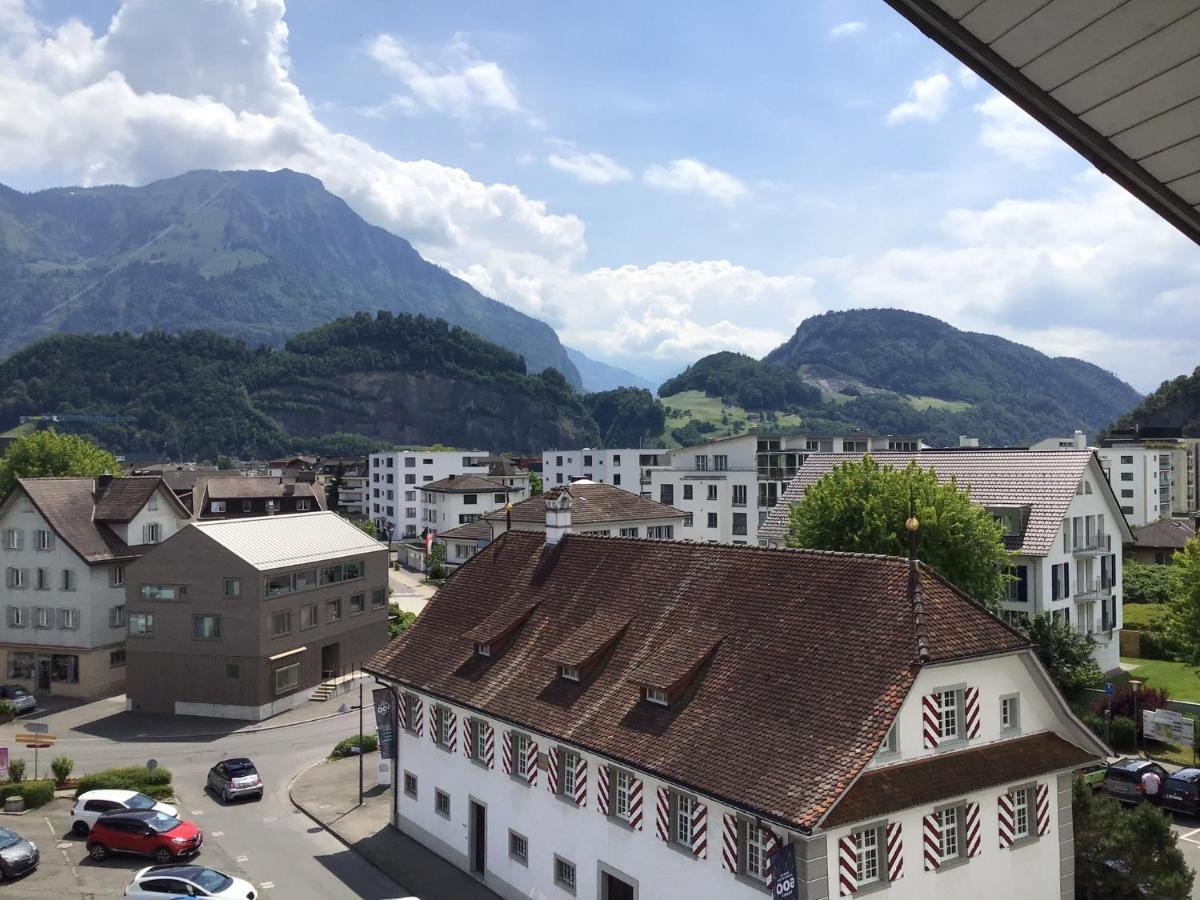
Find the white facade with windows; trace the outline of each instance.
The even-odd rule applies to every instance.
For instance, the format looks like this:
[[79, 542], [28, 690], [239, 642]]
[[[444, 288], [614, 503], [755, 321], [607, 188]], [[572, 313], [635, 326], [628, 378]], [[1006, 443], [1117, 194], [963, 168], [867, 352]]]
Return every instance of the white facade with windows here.
[[1130, 526], [1138, 527], [1195, 509], [1188, 491], [1194, 476], [1193, 458], [1187, 447], [1168, 443], [1126, 443], [1114, 442], [1112, 446], [1096, 448], [1096, 452]]
[[665, 448], [627, 448], [601, 449], [583, 448], [564, 450], [544, 450], [542, 456], [542, 477], [544, 490], [580, 479], [617, 486], [634, 493], [648, 493], [649, 473], [652, 468], [668, 466], [670, 452]]
[[423, 517], [419, 524], [418, 534], [424, 528], [440, 533], [480, 520], [487, 514], [503, 508], [507, 502], [517, 503], [527, 498], [527, 492], [516, 488], [507, 488], [496, 481], [494, 489], [481, 486], [479, 490], [464, 491], [454, 490], [421, 491]]
[[490, 455], [487, 451], [441, 451], [399, 450], [370, 454], [367, 488], [370, 520], [390, 534], [392, 540], [415, 537], [421, 534], [424, 527], [425, 511], [421, 493], [421, 485], [441, 480], [450, 476], [471, 474], [487, 477], [488, 465], [483, 460]]

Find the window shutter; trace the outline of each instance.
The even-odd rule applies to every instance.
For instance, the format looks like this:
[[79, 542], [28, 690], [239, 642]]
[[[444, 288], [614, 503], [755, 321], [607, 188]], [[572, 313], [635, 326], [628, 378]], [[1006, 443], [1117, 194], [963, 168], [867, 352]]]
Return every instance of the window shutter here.
[[483, 722], [483, 727], [486, 728], [484, 739], [485, 744], [484, 748], [486, 764], [489, 769], [494, 769], [495, 765], [494, 728], [489, 724]]
[[903, 850], [902, 827], [901, 822], [889, 822], [886, 828], [887, 858], [888, 877], [890, 882], [894, 882], [903, 876]]
[[143, 524], [142, 533], [142, 543], [149, 543], [150, 526], [149, 524]]
[[930, 814], [923, 817], [923, 845], [924, 867], [925, 871], [935, 871], [941, 867], [940, 837], [941, 837], [940, 825], [937, 814]]
[[550, 793], [557, 794], [559, 787], [559, 756], [560, 754], [558, 746], [551, 746], [547, 752], [548, 763], [547, 780], [547, 786]]
[[577, 807], [582, 807], [586, 805], [587, 789], [587, 761], [581, 754], [577, 760], [576, 766], [574, 802]]
[[643, 804], [643, 781], [639, 778], [633, 776], [630, 795], [630, 824], [633, 829], [638, 831], [642, 830]]
[[438, 708], [435, 704], [431, 704], [429, 714], [429, 726], [431, 739], [436, 745], [438, 738], [438, 725], [437, 712]]
[[1028, 566], [1017, 566], [1017, 600], [1020, 602], [1028, 602]]
[[932, 692], [922, 697], [924, 747], [927, 749], [939, 747], [941, 730], [940, 707], [940, 692]]
[[978, 688], [968, 686], [964, 691], [964, 698], [966, 734], [968, 740], [979, 737], [981, 719], [980, 715], [979, 692]]
[[979, 822], [979, 814], [980, 808], [978, 803], [968, 803], [965, 807], [965, 827], [967, 854], [971, 858], [979, 855], [981, 851], [981, 832]]
[[772, 830], [764, 825], [762, 828], [766, 839], [766, 855], [769, 862], [769, 872], [767, 882], [768, 887], [773, 889], [775, 877], [775, 862], [780, 846], [778, 838]]
[[698, 801], [693, 804], [692, 813], [692, 851], [694, 856], [700, 859], [705, 859], [707, 855], [707, 805]]
[[408, 729], [409, 700], [406, 695], [401, 695], [400, 700], [397, 706], [397, 717], [399, 729]]
[[851, 896], [857, 892], [858, 854], [856, 835], [852, 834], [840, 839], [838, 843], [840, 896]]
[[424, 725], [423, 700], [419, 697], [414, 700], [414, 709], [413, 713], [415, 732], [418, 737], [422, 736]]
[[502, 770], [504, 774], [512, 774], [512, 732], [507, 730], [502, 734]]
[[1069, 598], [1071, 595], [1070, 582], [1070, 563], [1063, 563], [1063, 599]]
[[14, 576], [15, 569], [9, 566], [6, 570], [6, 586], [9, 588], [13, 588], [15, 581], [15, 574]]
[[464, 718], [463, 723], [463, 753], [470, 759], [473, 755], [475, 743], [474, 738], [474, 732], [476, 724], [471, 718]]
[[1052, 583], [1052, 600], [1056, 600], [1060, 599], [1059, 565], [1051, 565]]
[[597, 806], [599, 812], [605, 816], [609, 815], [609, 811], [610, 771], [608, 766], [601, 763], [598, 767]]
[[458, 722], [456, 713], [447, 707], [445, 714], [449, 716], [449, 743], [448, 748], [451, 752], [455, 752], [457, 748], [458, 732]]
[[1050, 823], [1049, 786], [1044, 784], [1038, 784], [1036, 790], [1037, 824], [1037, 834], [1042, 837], [1049, 832]]
[[998, 813], [999, 848], [1004, 849], [1010, 847], [1013, 842], [1013, 803], [1011, 794], [1006, 793], [999, 796], [997, 801]]
[[1101, 556], [1101, 588], [1108, 588], [1108, 556]]
[[530, 739], [528, 747], [526, 768], [527, 772], [527, 781], [530, 786], [536, 786], [538, 774], [538, 746], [536, 741]]
[[30, 582], [28, 569], [23, 568], [20, 570], [21, 580], [21, 586], [24, 588], [28, 587]]
[[669, 841], [670, 827], [670, 793], [668, 789], [660, 786], [657, 790], [656, 815], [656, 836], [664, 842]]
[[738, 857], [738, 828], [736, 816], [726, 812], [722, 817], [722, 868], [735, 875], [739, 872]]

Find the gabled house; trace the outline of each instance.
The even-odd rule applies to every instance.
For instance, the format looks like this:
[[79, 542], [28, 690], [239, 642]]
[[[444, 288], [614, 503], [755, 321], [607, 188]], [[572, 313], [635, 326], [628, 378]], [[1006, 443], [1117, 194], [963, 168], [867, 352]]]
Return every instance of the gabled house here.
[[510, 529], [544, 531], [546, 526], [545, 503], [563, 496], [568, 497], [569, 527], [573, 533], [664, 539], [670, 540], [679, 537], [685, 515], [683, 511], [609, 484], [578, 480], [571, 484], [547, 490], [544, 494], [512, 505], [510, 509], [497, 510], [484, 517], [494, 538]]
[[528, 486], [510, 486], [497, 479], [487, 478], [475, 475], [451, 475], [446, 478], [425, 484], [421, 487], [422, 510], [423, 514], [422, 529], [437, 533], [474, 522], [509, 502], [524, 499], [528, 491]]
[[1168, 565], [1172, 563], [1174, 554], [1183, 549], [1187, 542], [1195, 538], [1197, 533], [1196, 519], [1173, 518], [1160, 520], [1133, 530], [1133, 542], [1126, 546], [1126, 553], [1139, 563], [1158, 565]]
[[[1132, 534], [1098, 458], [1092, 450], [961, 449], [957, 450], [925, 450], [918, 453], [873, 452], [870, 456], [883, 466], [904, 467], [911, 461], [934, 472], [942, 483], [953, 479], [960, 489], [968, 490], [973, 501], [991, 512], [1004, 526], [1006, 548], [1013, 553], [1012, 580], [1000, 606], [1011, 622], [1046, 612], [1067, 621], [1095, 641], [1095, 658], [1104, 672], [1119, 666], [1119, 630], [1122, 626], [1122, 544], [1130, 542]], [[769, 546], [785, 545], [791, 508], [801, 502], [807, 487], [844, 462], [861, 460], [862, 454], [814, 454], [805, 461], [784, 493], [783, 502], [770, 512], [760, 532], [760, 543]]]
[[559, 500], [550, 500], [545, 534], [512, 530], [462, 565], [410, 630], [381, 650], [365, 668], [396, 691], [398, 720], [392, 824], [506, 897], [654, 898], [679, 897], [763, 898], [794, 862], [799, 897], [810, 900], [874, 893], [893, 898], [1073, 898], [1070, 773], [1107, 752], [1071, 712], [1022, 636], [918, 562], [887, 557], [574, 535], [559, 528]]
[[22, 478], [0, 507], [0, 553], [5, 571], [0, 647], [6, 679], [36, 692], [91, 699], [121, 690], [126, 676], [126, 627], [125, 584], [128, 566], [187, 523], [191, 515], [159, 476], [110, 477], [93, 478]]
[[196, 519], [202, 521], [321, 511], [325, 509], [325, 487], [316, 483], [314, 474], [310, 472], [295, 478], [276, 476], [228, 476], [210, 477], [196, 483], [193, 490], [193, 512]]

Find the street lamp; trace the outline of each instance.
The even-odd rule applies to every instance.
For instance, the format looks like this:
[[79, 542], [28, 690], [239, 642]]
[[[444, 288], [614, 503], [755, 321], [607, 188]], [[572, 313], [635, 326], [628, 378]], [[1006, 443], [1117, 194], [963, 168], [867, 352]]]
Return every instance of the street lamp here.
[[1129, 683], [1133, 694], [1133, 707], [1135, 731], [1135, 756], [1139, 751], [1139, 745], [1140, 721], [1138, 717], [1138, 698], [1142, 681], [1135, 679], [1131, 679]]

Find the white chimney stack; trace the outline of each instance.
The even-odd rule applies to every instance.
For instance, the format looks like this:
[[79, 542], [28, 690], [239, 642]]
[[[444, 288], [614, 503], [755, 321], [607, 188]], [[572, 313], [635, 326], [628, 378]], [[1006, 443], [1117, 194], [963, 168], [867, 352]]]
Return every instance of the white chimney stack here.
[[1074, 442], [1074, 447], [1077, 449], [1086, 449], [1087, 445], [1087, 440], [1086, 435], [1083, 431], [1076, 429], [1073, 436]]
[[564, 488], [554, 497], [545, 501], [546, 516], [545, 520], [546, 546], [551, 547], [555, 546], [571, 531], [572, 517], [572, 499], [569, 489]]

